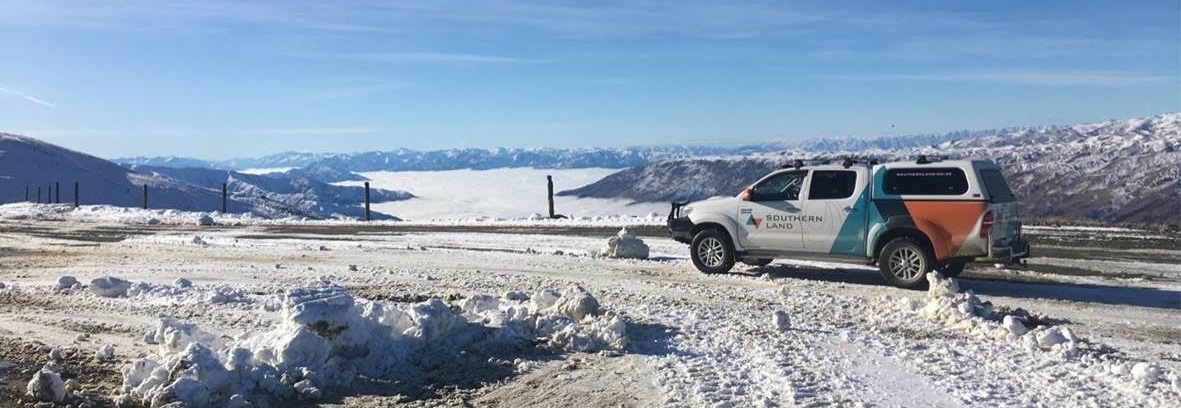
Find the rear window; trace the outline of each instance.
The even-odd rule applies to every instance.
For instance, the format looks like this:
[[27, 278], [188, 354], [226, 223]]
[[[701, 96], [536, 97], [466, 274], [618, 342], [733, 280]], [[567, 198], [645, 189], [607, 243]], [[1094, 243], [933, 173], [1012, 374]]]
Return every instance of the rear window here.
[[985, 169], [980, 171], [981, 178], [992, 202], [996, 203], [1013, 202], [1015, 198], [1002, 173], [998, 170], [994, 169]]
[[958, 168], [908, 168], [906, 169], [889, 169], [886, 174], [883, 187], [884, 193], [898, 195], [962, 195], [968, 191], [968, 183], [964, 172]]
[[855, 189], [856, 179], [856, 172], [852, 171], [814, 171], [812, 177], [809, 189], [808, 200], [843, 199], [852, 197]]

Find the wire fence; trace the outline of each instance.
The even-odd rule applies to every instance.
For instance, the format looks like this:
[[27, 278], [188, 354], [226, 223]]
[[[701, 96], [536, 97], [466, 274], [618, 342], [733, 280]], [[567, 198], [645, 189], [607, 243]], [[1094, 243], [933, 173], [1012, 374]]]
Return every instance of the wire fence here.
[[[53, 184], [36, 186], [26, 185], [24, 189], [24, 202], [34, 202], [40, 204], [62, 204], [61, 182], [54, 182]], [[367, 222], [372, 220], [371, 207], [370, 182], [364, 182], [364, 218]], [[228, 183], [222, 183], [221, 189], [220, 212], [229, 213], [229, 194]], [[78, 208], [81, 202], [80, 194], [81, 190], [80, 182], [73, 182], [72, 196], [67, 195], [67, 199], [72, 199], [73, 207]], [[143, 184], [141, 194], [142, 202], [141, 209], [150, 209], [150, 188], [148, 184]]]

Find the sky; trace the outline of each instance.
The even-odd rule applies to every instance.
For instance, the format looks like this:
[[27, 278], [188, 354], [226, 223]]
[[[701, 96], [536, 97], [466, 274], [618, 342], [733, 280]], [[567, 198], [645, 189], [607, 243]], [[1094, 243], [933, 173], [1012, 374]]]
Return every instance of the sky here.
[[1181, 111], [1181, 7], [1177, 1], [732, 1], [668, 0], [632, 1], [437, 0], [425, 1], [0, 0], [0, 131], [28, 135], [104, 157], [174, 155], [218, 159], [291, 151], [350, 151], [468, 147], [598, 147], [670, 144], [731, 144], [824, 137], [869, 137], [1050, 124], [1069, 124]]

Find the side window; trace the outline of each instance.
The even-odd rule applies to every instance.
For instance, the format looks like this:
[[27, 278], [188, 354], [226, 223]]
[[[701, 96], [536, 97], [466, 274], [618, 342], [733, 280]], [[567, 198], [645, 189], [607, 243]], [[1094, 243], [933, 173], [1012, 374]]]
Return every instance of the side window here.
[[887, 170], [883, 186], [884, 192], [888, 194], [903, 195], [962, 195], [968, 191], [968, 183], [964, 172], [958, 168], [907, 168]]
[[777, 174], [761, 182], [752, 189], [752, 195], [751, 199], [754, 201], [783, 201], [798, 200], [802, 189], [803, 182], [807, 174], [806, 170], [804, 171], [792, 171]]
[[1000, 171], [995, 169], [983, 169], [980, 173], [983, 183], [993, 203], [1004, 203], [1016, 201], [1014, 196], [1004, 177]]
[[855, 189], [857, 175], [855, 171], [847, 171], [838, 170], [834, 171], [814, 171], [809, 188], [808, 200], [844, 199], [852, 197]]

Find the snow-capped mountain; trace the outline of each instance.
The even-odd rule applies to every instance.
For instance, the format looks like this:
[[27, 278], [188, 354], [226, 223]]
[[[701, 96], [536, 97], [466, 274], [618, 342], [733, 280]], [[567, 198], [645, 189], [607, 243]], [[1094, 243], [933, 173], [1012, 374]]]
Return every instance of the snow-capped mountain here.
[[[176, 168], [145, 166], [130, 166], [134, 171], [167, 177], [190, 184], [220, 191], [222, 183], [226, 183], [230, 195], [234, 200], [254, 204], [258, 207], [281, 210], [276, 214], [260, 214], [272, 217], [290, 214], [313, 215], [319, 218], [336, 218], [340, 217], [359, 218], [365, 216], [359, 204], [364, 202], [364, 189], [359, 187], [336, 186], [290, 172], [262, 175], [255, 175], [223, 170], [195, 168], [180, 169]], [[378, 189], [371, 189], [370, 200], [376, 203], [404, 200], [414, 198], [411, 193]], [[373, 219], [390, 219], [394, 217], [372, 211]]]
[[[912, 159], [920, 154], [941, 155], [953, 158], [992, 159], [1003, 166], [1013, 189], [1022, 198], [1023, 212], [1028, 217], [1163, 224], [1181, 224], [1181, 113], [1169, 113], [1152, 117], [1072, 126], [1057, 126], [989, 134], [976, 133], [932, 144], [910, 141], [893, 144], [883, 140], [837, 144], [826, 143], [805, 145], [779, 153], [709, 160], [703, 159], [663, 161], [620, 171], [590, 185], [558, 193], [578, 197], [625, 198], [637, 201], [697, 200], [719, 195], [732, 195], [774, 168], [796, 159], [838, 158], [844, 156], [874, 157], [883, 161]], [[833, 150], [815, 150], [819, 145]]]
[[[315, 218], [362, 217], [363, 189], [358, 187], [341, 187], [328, 185], [305, 177], [284, 175], [256, 176], [219, 170], [155, 168], [132, 169], [89, 155], [23, 136], [0, 133], [0, 203], [25, 201], [26, 186], [30, 194], [29, 200], [36, 200], [36, 190], [41, 187], [44, 203], [50, 196], [50, 189], [60, 185], [60, 202], [70, 203], [74, 202], [73, 185], [79, 183], [79, 204], [104, 204], [127, 207], [140, 207], [143, 202], [143, 186], [148, 185], [148, 203], [150, 208], [195, 211], [217, 211], [221, 209], [221, 183], [229, 182], [232, 192], [227, 209], [234, 213], [251, 213], [266, 217], [298, 216]], [[405, 199], [412, 197], [409, 193], [374, 190], [371, 195], [375, 202]], [[373, 213], [376, 218], [392, 218], [383, 214]], [[59, 192], [54, 191], [52, 197], [58, 198]]]

